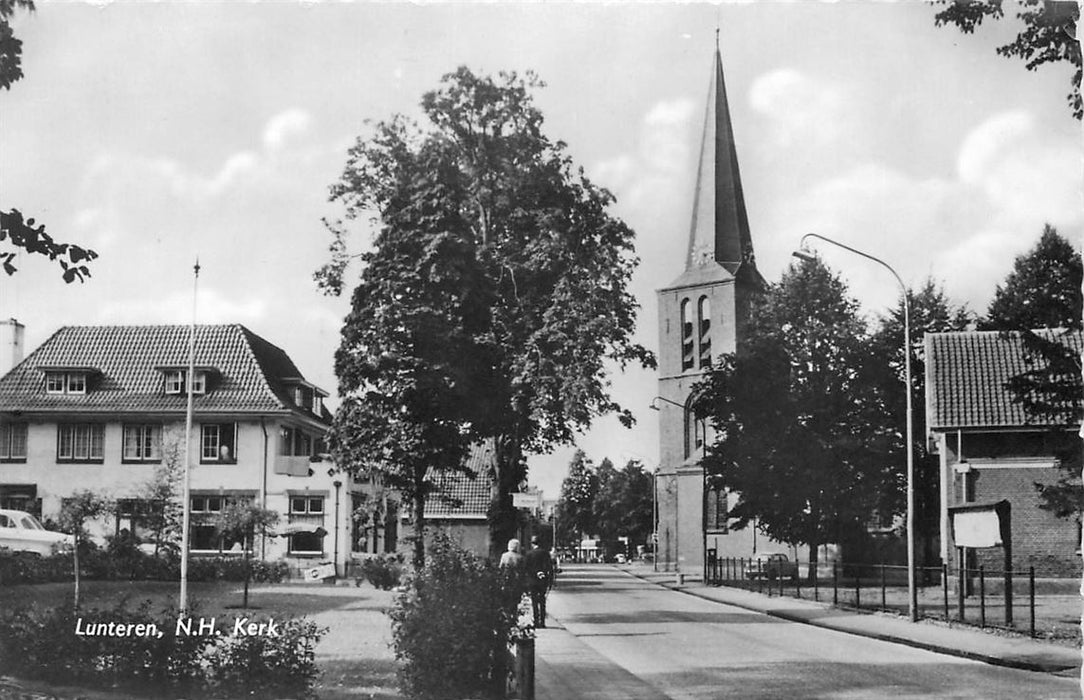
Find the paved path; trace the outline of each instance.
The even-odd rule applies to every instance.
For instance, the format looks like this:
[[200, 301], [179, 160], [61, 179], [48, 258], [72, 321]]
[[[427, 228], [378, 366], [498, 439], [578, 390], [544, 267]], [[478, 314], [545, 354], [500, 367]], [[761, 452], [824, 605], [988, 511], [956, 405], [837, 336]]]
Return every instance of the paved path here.
[[[570, 567], [560, 578], [551, 600], [550, 611], [565, 629], [538, 630], [536, 695], [541, 700], [574, 700], [578, 698], [836, 698], [843, 700], [889, 697], [899, 700], [910, 698], [1081, 698], [1076, 679], [988, 665], [967, 659], [867, 637], [886, 628], [880, 616], [857, 615], [875, 623], [871, 631], [853, 619], [848, 633], [826, 628], [825, 620], [855, 617], [812, 603], [748, 594], [745, 608], [706, 599], [714, 589], [690, 586], [696, 596], [674, 592], [611, 567]], [[946, 629], [937, 642], [951, 645], [953, 634], [970, 631]], [[772, 615], [760, 612], [760, 602], [774, 601]], [[1004, 640], [986, 634], [974, 633], [990, 639], [996, 645]], [[928, 627], [898, 620], [906, 628]]]

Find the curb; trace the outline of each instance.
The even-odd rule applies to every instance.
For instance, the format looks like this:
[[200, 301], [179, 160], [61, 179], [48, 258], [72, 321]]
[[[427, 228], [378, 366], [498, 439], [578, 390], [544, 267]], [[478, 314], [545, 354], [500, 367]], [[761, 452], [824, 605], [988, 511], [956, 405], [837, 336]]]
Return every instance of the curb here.
[[[1022, 670], [1054, 674], [1077, 669], [1076, 665], [1055, 664], [1000, 657], [943, 646], [896, 635], [856, 630], [774, 611], [766, 610], [737, 602], [721, 601], [698, 592], [653, 581], [627, 569], [618, 569], [629, 575], [645, 582], [656, 586], [702, 599], [764, 614], [791, 622], [800, 623], [853, 635], [907, 646], [933, 652], [981, 662], [991, 665]], [[833, 609], [831, 605], [825, 609]]]

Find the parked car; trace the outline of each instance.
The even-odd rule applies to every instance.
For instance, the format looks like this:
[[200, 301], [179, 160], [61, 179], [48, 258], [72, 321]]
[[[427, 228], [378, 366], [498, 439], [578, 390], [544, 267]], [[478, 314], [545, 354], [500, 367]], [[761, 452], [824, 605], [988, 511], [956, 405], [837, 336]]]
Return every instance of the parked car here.
[[749, 561], [745, 567], [745, 579], [755, 579], [763, 576], [770, 580], [774, 580], [778, 578], [789, 578], [796, 581], [799, 576], [798, 566], [797, 562], [791, 562], [785, 553], [767, 553]]
[[5, 547], [15, 552], [23, 552], [47, 556], [57, 551], [72, 548], [75, 542], [72, 535], [46, 530], [32, 514], [16, 510], [0, 509], [0, 547]]

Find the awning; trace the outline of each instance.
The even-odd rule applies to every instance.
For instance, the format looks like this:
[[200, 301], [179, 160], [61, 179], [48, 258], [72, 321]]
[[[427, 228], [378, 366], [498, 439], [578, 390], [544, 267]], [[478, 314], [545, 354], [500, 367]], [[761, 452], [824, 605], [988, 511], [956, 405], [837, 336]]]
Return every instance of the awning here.
[[272, 536], [276, 536], [287, 537], [299, 534], [314, 534], [320, 538], [328, 534], [322, 526], [310, 523], [297, 522], [287, 524], [279, 528]]

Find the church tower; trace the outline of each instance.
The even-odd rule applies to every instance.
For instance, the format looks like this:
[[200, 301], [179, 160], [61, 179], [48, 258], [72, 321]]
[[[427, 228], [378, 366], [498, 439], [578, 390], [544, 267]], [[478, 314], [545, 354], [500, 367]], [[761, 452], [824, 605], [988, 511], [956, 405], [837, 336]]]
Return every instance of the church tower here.
[[743, 194], [719, 48], [716, 46], [702, 134], [684, 272], [669, 285], [657, 291], [659, 315], [658, 394], [653, 405], [660, 415], [660, 463], [656, 486], [658, 509], [657, 564], [661, 570], [701, 573], [708, 549], [714, 549], [719, 557], [750, 555], [754, 528], [732, 533], [727, 528], [730, 495], [724, 489], [706, 488], [704, 471], [699, 462], [711, 437], [702, 421], [696, 421], [690, 409], [690, 392], [722, 354], [734, 352], [741, 341], [739, 331], [748, 312], [750, 298], [766, 286], [756, 266]]

